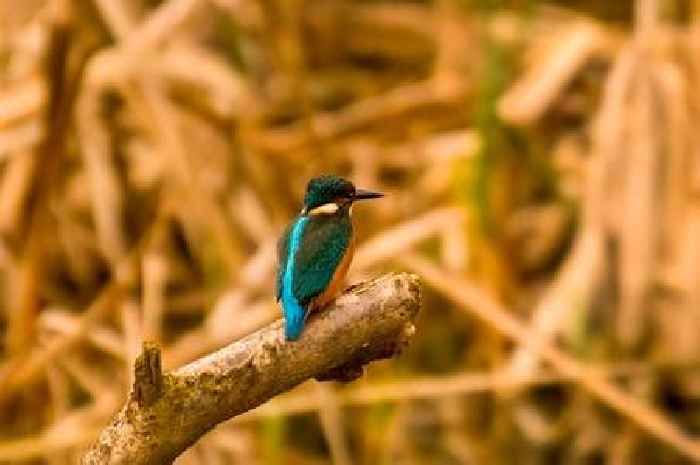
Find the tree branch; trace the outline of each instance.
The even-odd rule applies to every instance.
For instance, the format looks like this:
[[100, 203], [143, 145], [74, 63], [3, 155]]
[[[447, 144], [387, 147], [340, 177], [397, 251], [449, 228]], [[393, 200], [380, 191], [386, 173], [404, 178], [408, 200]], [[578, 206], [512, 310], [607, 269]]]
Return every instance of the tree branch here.
[[309, 379], [349, 381], [361, 376], [363, 366], [371, 361], [395, 356], [407, 344], [415, 329], [413, 324], [418, 313], [420, 304], [419, 279], [414, 275], [403, 273], [387, 275], [349, 289], [326, 310], [311, 317], [301, 338], [295, 342], [285, 342], [282, 323], [278, 321], [220, 350], [168, 374], [161, 374], [160, 351], [148, 344], [136, 362], [134, 387], [125, 405], [83, 457], [82, 465], [148, 465], [169, 464], [200, 437], [219, 423], [249, 410]]

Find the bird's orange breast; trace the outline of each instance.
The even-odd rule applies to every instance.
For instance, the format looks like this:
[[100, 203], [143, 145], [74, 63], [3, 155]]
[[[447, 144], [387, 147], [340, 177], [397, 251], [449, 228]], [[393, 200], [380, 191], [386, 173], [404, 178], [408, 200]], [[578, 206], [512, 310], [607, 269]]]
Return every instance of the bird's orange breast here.
[[310, 311], [314, 311], [324, 307], [338, 296], [343, 289], [346, 275], [353, 258], [355, 247], [355, 241], [353, 236], [340, 263], [336, 269], [329, 284], [325, 290], [315, 298], [314, 298], [309, 307]]

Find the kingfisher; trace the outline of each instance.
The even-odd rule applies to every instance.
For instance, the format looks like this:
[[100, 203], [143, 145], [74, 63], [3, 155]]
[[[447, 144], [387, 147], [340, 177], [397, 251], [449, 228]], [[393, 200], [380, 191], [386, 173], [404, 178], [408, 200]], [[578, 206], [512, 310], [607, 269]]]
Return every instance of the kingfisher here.
[[287, 341], [294, 341], [298, 339], [304, 327], [306, 319], [311, 312], [322, 308], [334, 299], [340, 291], [353, 256], [354, 248], [354, 231], [352, 217], [352, 206], [355, 201], [382, 197], [383, 193], [356, 188], [352, 182], [337, 176], [326, 175], [311, 179], [307, 186], [302, 210], [286, 229], [278, 243], [277, 300], [281, 305], [285, 321], [285, 336]]

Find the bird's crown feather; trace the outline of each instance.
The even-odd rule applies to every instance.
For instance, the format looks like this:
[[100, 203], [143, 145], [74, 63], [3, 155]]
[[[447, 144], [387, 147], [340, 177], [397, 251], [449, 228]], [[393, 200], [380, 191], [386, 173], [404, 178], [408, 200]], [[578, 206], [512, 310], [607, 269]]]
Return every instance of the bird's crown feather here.
[[308, 184], [304, 201], [305, 208], [309, 210], [334, 201], [340, 198], [352, 198], [355, 192], [355, 186], [349, 181], [340, 177], [331, 175], [326, 175], [311, 179]]

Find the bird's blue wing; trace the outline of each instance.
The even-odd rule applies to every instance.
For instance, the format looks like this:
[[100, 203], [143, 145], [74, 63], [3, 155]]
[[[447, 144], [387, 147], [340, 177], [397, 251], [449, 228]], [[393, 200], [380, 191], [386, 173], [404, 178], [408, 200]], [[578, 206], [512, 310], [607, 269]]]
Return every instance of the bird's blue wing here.
[[280, 267], [278, 271], [278, 298], [281, 302], [285, 320], [285, 335], [287, 340], [297, 340], [303, 329], [306, 313], [306, 309], [295, 296], [293, 292], [293, 281], [296, 262], [295, 258], [301, 245], [306, 225], [309, 221], [309, 217], [298, 217], [290, 226], [283, 236], [280, 243], [278, 252], [285, 257], [280, 259]]
[[283, 234], [278, 241], [277, 246], [277, 262], [278, 266], [276, 278], [276, 298], [278, 302], [282, 297], [284, 277], [288, 258], [288, 254], [289, 238], [293, 224], [290, 224], [285, 230]]
[[346, 253], [352, 237], [352, 222], [348, 216], [340, 216], [321, 215], [310, 218], [304, 229], [303, 238], [294, 258], [295, 262], [293, 278], [293, 294], [302, 306], [306, 307], [312, 299], [323, 292], [330, 283], [337, 268]]

